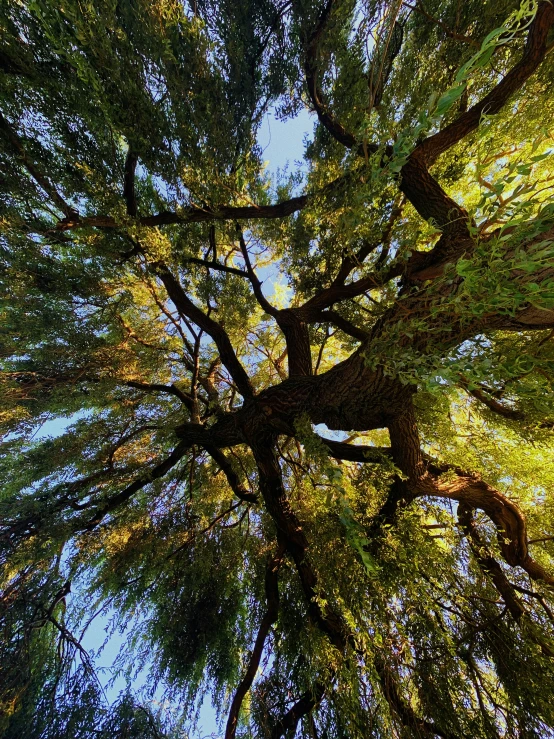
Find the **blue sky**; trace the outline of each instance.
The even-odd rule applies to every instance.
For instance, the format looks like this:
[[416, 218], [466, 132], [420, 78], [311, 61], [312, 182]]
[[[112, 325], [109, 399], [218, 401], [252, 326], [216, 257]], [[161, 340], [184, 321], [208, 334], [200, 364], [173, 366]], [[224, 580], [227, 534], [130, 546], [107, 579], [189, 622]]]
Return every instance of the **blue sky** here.
[[295, 119], [284, 121], [279, 121], [271, 113], [264, 119], [258, 134], [258, 141], [264, 152], [264, 159], [269, 162], [268, 169], [274, 173], [278, 168], [282, 170], [288, 162], [290, 171], [297, 169], [295, 162], [302, 162], [304, 151], [304, 139], [306, 135], [311, 136], [315, 119], [306, 109], [302, 109]]

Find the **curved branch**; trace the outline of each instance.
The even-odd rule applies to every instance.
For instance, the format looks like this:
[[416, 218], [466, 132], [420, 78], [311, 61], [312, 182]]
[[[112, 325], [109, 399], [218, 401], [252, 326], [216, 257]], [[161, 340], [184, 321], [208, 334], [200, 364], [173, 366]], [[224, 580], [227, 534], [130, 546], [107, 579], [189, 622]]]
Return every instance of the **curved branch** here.
[[277, 318], [279, 310], [272, 306], [264, 295], [262, 290], [261, 283], [256, 274], [252, 266], [242, 230], [237, 223], [236, 229], [241, 251], [246, 267], [246, 274], [251, 283], [254, 295], [260, 306], [267, 314]]
[[488, 551], [479, 533], [473, 517], [474, 509], [465, 503], [460, 503], [458, 507], [458, 520], [464, 532], [469, 538], [472, 551], [480, 567], [490, 578], [494, 586], [502, 597], [512, 617], [518, 621], [525, 614], [525, 608], [514, 588], [502, 570], [501, 566]]
[[527, 532], [525, 517], [517, 505], [497, 490], [474, 475], [468, 475], [457, 471], [457, 478], [449, 482], [434, 481], [435, 491], [416, 493], [433, 497], [450, 498], [472, 508], [480, 508], [491, 520], [497, 529], [499, 546], [505, 560], [512, 567], [521, 566], [533, 580], [541, 580], [550, 585], [554, 585], [554, 577], [529, 555]]
[[211, 444], [203, 444], [204, 448], [214, 460], [224, 473], [232, 490], [239, 499], [248, 502], [255, 503], [259, 501], [258, 496], [248, 491], [239, 478], [232, 465], [227, 458], [219, 448]]
[[461, 387], [471, 396], [485, 405], [490, 410], [494, 413], [510, 420], [522, 421], [525, 417], [523, 413], [517, 409], [509, 407], [493, 398], [489, 397], [478, 388], [476, 387], [470, 388], [469, 383], [461, 377], [460, 382]]
[[439, 156], [473, 131], [479, 126], [483, 114], [490, 115], [497, 114], [516, 91], [520, 89], [537, 69], [544, 59], [548, 51], [547, 39], [554, 22], [554, 5], [548, 0], [544, 0], [539, 3], [536, 15], [530, 27], [523, 56], [494, 89], [480, 101], [439, 132], [423, 141], [413, 153], [425, 162], [427, 167], [431, 166]]
[[[458, 520], [465, 533], [469, 537], [471, 550], [484, 574], [489, 577], [492, 583], [501, 596], [508, 610], [514, 619], [519, 622], [528, 614], [523, 602], [517, 593], [516, 588], [507, 578], [500, 565], [490, 553], [485, 543], [480, 536], [473, 518], [473, 509], [464, 503], [460, 503], [458, 507]], [[543, 637], [540, 629], [528, 629], [529, 636], [541, 649], [544, 654], [550, 657], [554, 657], [554, 651], [549, 640]], [[550, 612], [543, 599], [539, 594], [538, 599], [548, 612]], [[533, 592], [521, 587], [521, 591], [534, 596]]]
[[241, 706], [245, 696], [250, 689], [258, 669], [266, 640], [271, 626], [277, 621], [279, 604], [278, 579], [278, 573], [284, 557], [285, 547], [283, 543], [279, 543], [276, 554], [269, 559], [266, 569], [265, 586], [267, 609], [264, 615], [257, 634], [253, 650], [245, 673], [237, 688], [232, 701], [225, 732], [225, 739], [234, 739]]
[[[328, 26], [331, 14], [336, 0], [328, 0], [319, 17], [318, 22], [306, 45], [305, 65], [304, 65], [306, 81], [309, 95], [320, 122], [331, 134], [336, 140], [347, 148], [352, 149], [356, 144], [356, 138], [331, 116], [322, 101], [322, 93], [317, 82], [319, 47], [321, 39]], [[378, 147], [370, 148], [377, 151]]]
[[[404, 416], [390, 424], [391, 447], [394, 462], [408, 478], [401, 484], [411, 499], [422, 496], [428, 496], [455, 500], [473, 509], [479, 508], [490, 518], [497, 530], [499, 547], [506, 562], [512, 567], [521, 566], [532, 579], [541, 580], [550, 585], [554, 585], [554, 577], [529, 555], [527, 532], [525, 517], [517, 505], [506, 496], [484, 481], [476, 474], [471, 474], [450, 465], [442, 465], [425, 458], [421, 451], [418, 432], [411, 403]], [[440, 477], [445, 473], [455, 474], [447, 479]]]
[[179, 399], [189, 410], [192, 408], [192, 398], [179, 389], [175, 384], [169, 385], [154, 383], [146, 383], [135, 381], [129, 381], [123, 381], [124, 385], [150, 393], [153, 392], [160, 392], [173, 395]]
[[236, 355], [227, 334], [221, 325], [200, 310], [188, 297], [179, 282], [170, 271], [165, 264], [160, 262], [153, 266], [165, 287], [169, 296], [180, 313], [186, 318], [191, 320], [208, 334], [214, 341], [220, 354], [221, 360], [229, 372], [239, 391], [246, 398], [252, 398], [254, 394], [248, 375]]
[[73, 219], [79, 216], [73, 207], [67, 204], [55, 187], [30, 158], [27, 153], [20, 138], [9, 123], [0, 112], [0, 131], [10, 144], [12, 148], [16, 151], [24, 166], [36, 182], [68, 219]]
[[325, 689], [322, 683], [316, 683], [311, 691], [307, 691], [289, 710], [275, 725], [271, 734], [271, 739], [279, 739], [290, 732], [293, 737], [295, 734], [297, 725], [301, 718], [309, 714], [321, 701], [324, 695]]

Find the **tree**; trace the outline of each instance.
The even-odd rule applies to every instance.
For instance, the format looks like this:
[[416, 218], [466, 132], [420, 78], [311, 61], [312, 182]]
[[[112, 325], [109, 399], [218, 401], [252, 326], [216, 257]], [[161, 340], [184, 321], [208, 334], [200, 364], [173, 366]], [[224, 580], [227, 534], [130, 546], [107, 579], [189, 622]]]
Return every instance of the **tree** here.
[[[25, 0], [1, 5], [0, 126], [3, 311], [1, 509], [2, 735], [6, 737], [184, 736], [182, 720], [211, 691], [227, 737], [554, 737], [553, 468], [554, 382], [554, 177], [550, 123], [554, 118], [554, 6], [546, 0], [412, 0], [244, 0], [133, 0]], [[95, 615], [108, 613], [130, 639], [118, 665], [144, 666], [151, 691], [163, 690], [173, 710], [151, 711], [138, 695], [108, 706], [80, 640]], [[256, 135], [268, 111], [287, 121], [305, 105], [316, 123], [305, 153], [306, 170], [269, 176]], [[65, 418], [65, 431], [36, 437], [42, 423]]]

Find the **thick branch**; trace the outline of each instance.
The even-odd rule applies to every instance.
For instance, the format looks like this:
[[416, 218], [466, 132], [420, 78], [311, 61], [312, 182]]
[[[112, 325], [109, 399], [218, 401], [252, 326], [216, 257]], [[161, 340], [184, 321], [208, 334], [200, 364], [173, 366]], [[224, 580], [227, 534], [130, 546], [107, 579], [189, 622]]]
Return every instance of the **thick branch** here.
[[[500, 492], [485, 482], [477, 475], [468, 473], [450, 466], [425, 462], [420, 448], [419, 437], [412, 408], [408, 410], [404, 416], [390, 424], [391, 446], [394, 461], [407, 477], [403, 485], [411, 498], [426, 496], [452, 499], [473, 509], [478, 508], [484, 511], [497, 528], [499, 546], [505, 561], [512, 567], [521, 566], [532, 579], [539, 579], [554, 586], [554, 578], [529, 556], [526, 523], [524, 515], [516, 504]], [[446, 472], [455, 473], [455, 477], [446, 479], [440, 476]]]
[[480, 101], [439, 132], [428, 138], [417, 147], [413, 154], [423, 160], [429, 168], [440, 155], [469, 134], [479, 126], [483, 114], [490, 116], [498, 113], [516, 91], [520, 89], [536, 70], [544, 59], [548, 51], [547, 40], [550, 30], [554, 24], [554, 7], [551, 2], [545, 0], [539, 3], [536, 15], [530, 27], [524, 52], [520, 61], [513, 67], [496, 87]]
[[541, 580], [550, 585], [554, 585], [554, 578], [538, 563], [529, 555], [526, 523], [525, 518], [518, 506], [497, 490], [475, 476], [459, 474], [458, 478], [450, 482], [436, 482], [436, 492], [423, 493], [431, 496], [453, 499], [471, 508], [479, 508], [484, 511], [497, 528], [499, 547], [506, 562], [512, 567], [521, 566], [533, 580]]
[[300, 719], [309, 714], [321, 701], [324, 695], [325, 689], [322, 683], [316, 683], [312, 690], [306, 692], [275, 725], [271, 734], [271, 739], [279, 739], [286, 735], [294, 736], [296, 732], [296, 728]]
[[386, 447], [378, 447], [363, 445], [356, 445], [327, 439], [322, 437], [317, 437], [329, 448], [329, 456], [338, 459], [357, 462], [368, 463], [383, 463], [383, 457], [390, 457], [392, 452], [390, 448]]
[[302, 318], [301, 310], [293, 309], [285, 309], [280, 311], [276, 315], [276, 320], [285, 337], [287, 349], [288, 368], [290, 377], [299, 376], [309, 376], [313, 374], [311, 351], [307, 324]]
[[328, 636], [331, 643], [343, 653], [349, 641], [346, 626], [341, 617], [328, 606], [323, 609], [317, 601], [317, 576], [308, 557], [309, 545], [300, 523], [290, 504], [285, 491], [276, 452], [274, 438], [269, 436], [260, 429], [248, 440], [253, 452], [258, 468], [260, 488], [266, 506], [295, 563], [308, 605], [308, 612], [312, 621]]
[[307, 320], [323, 309], [328, 308], [336, 303], [356, 297], [368, 291], [377, 287], [382, 287], [382, 283], [376, 275], [368, 275], [353, 282], [346, 284], [335, 282], [330, 286], [308, 300], [298, 311], [305, 315]]
[[163, 263], [157, 263], [156, 271], [163, 283], [169, 296], [179, 312], [185, 317], [191, 320], [208, 334], [214, 341], [220, 354], [221, 360], [229, 372], [239, 391], [246, 398], [252, 398], [254, 393], [247, 374], [235, 353], [228, 336], [222, 326], [200, 310], [188, 297], [178, 281]]
[[238, 412], [222, 415], [210, 428], [197, 423], [184, 423], [174, 429], [175, 435], [192, 446], [196, 444], [206, 449], [208, 445], [214, 446], [220, 449], [238, 445], [244, 444], [246, 440], [240, 428], [239, 422], [240, 414]]
[[206, 450], [218, 465], [224, 473], [232, 490], [237, 497], [241, 500], [254, 503], [258, 502], [258, 496], [248, 491], [241, 481], [230, 462], [222, 451], [217, 447], [211, 444], [203, 444]]
[[554, 21], [554, 6], [549, 2], [541, 2], [530, 28], [523, 57], [491, 92], [469, 110], [436, 134], [426, 139], [415, 148], [401, 172], [400, 189], [424, 219], [434, 221], [443, 232], [443, 236], [432, 250], [424, 255], [415, 253], [408, 266], [408, 272], [412, 279], [424, 280], [433, 278], [439, 275], [445, 263], [455, 261], [466, 252], [470, 252], [474, 245], [469, 233], [467, 212], [447, 195], [428, 170], [439, 156], [478, 127], [483, 114], [493, 115], [499, 112], [513, 95], [537, 69], [547, 53], [547, 38]]
[[[139, 224], [147, 227], [204, 222], [253, 219], [265, 219], [284, 218], [304, 208], [309, 201], [310, 195], [303, 195], [272, 205], [232, 206], [222, 206], [214, 208], [200, 208], [193, 206], [181, 209], [179, 213], [166, 211], [155, 215], [145, 216], [138, 219]], [[120, 224], [115, 218], [105, 215], [99, 215], [80, 218], [73, 212], [57, 224], [57, 230], [64, 231], [84, 227], [107, 228], [118, 228]]]

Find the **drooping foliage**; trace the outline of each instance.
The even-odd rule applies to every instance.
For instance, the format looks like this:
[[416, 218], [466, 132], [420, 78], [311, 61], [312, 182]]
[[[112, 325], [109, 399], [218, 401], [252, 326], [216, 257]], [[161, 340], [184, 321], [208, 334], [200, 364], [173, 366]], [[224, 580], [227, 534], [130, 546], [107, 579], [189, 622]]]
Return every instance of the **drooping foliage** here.
[[[1, 737], [188, 737], [203, 698], [211, 694], [223, 737], [554, 737], [554, 208], [553, 193], [554, 6], [546, 0], [289, 0], [132, 0], [4, 0], [0, 6], [0, 276], [2, 287], [0, 510], [0, 733]], [[274, 174], [267, 168], [257, 134], [269, 115], [289, 122], [308, 109], [313, 125], [301, 170]], [[124, 644], [111, 672], [128, 685], [116, 700], [86, 643], [90, 633], [104, 627]]]

